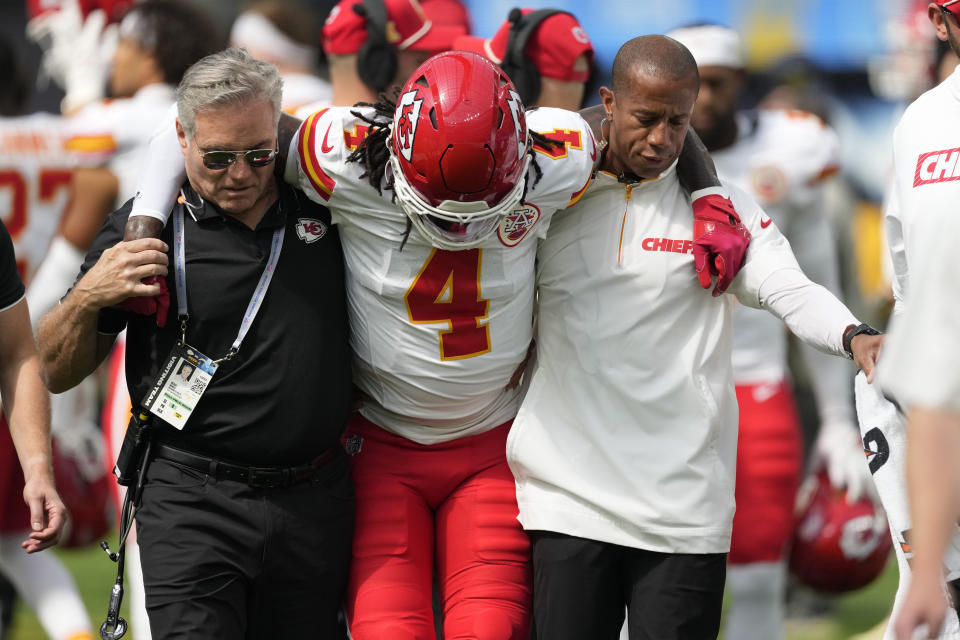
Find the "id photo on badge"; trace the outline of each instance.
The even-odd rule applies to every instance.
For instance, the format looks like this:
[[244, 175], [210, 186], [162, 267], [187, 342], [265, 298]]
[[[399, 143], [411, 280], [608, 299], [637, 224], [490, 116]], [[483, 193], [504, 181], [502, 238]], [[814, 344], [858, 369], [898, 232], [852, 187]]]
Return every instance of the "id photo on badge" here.
[[176, 375], [179, 376], [180, 380], [185, 383], [190, 381], [194, 373], [195, 369], [194, 365], [182, 359]]

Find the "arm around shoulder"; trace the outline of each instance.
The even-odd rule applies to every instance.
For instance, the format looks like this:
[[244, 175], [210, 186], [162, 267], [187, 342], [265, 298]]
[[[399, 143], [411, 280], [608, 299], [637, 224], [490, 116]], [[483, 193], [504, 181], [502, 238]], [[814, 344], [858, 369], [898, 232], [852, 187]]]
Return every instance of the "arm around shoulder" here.
[[160, 284], [143, 284], [142, 279], [152, 276], [167, 276], [167, 245], [158, 239], [148, 238], [119, 243], [104, 251], [61, 303], [42, 319], [38, 328], [38, 345], [40, 353], [43, 379], [49, 389], [56, 393], [72, 388], [93, 371], [108, 353], [115, 336], [98, 333], [99, 312], [130, 297], [158, 295]]

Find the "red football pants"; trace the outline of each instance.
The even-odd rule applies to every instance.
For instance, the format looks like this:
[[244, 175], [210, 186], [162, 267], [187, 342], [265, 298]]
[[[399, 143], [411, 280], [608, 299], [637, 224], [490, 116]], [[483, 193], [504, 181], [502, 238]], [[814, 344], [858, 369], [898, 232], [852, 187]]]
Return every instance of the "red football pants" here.
[[736, 509], [733, 524], [731, 548], [728, 558], [729, 564], [746, 564], [758, 562], [775, 562], [782, 559], [793, 528], [793, 509], [802, 469], [803, 443], [793, 394], [787, 381], [776, 385], [737, 385], [736, 391], [739, 408], [739, 432], [735, 489]]
[[435, 637], [432, 603], [434, 565], [439, 586], [445, 640], [528, 640], [531, 614], [532, 583], [529, 540], [519, 524], [514, 479], [505, 460], [505, 444], [510, 422], [483, 434], [434, 445], [422, 445], [389, 433], [355, 413], [346, 432], [346, 439], [362, 437], [361, 451], [350, 459], [356, 494], [356, 519], [351, 570], [346, 599], [348, 621], [353, 640], [422, 640]]

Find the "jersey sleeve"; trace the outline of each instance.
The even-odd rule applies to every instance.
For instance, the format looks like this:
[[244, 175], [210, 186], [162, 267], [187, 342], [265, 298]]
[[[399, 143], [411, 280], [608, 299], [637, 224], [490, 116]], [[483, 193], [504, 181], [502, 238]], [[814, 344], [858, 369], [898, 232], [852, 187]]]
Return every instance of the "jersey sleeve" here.
[[184, 162], [176, 132], [176, 104], [167, 111], [161, 124], [150, 140], [148, 149], [136, 180], [134, 203], [130, 216], [146, 216], [158, 219], [165, 224], [169, 218], [178, 192], [186, 177]]
[[362, 163], [348, 161], [349, 156], [359, 147], [369, 132], [369, 125], [353, 113], [357, 108], [329, 107], [318, 111], [306, 117], [295, 139], [299, 186], [311, 200], [325, 206], [347, 207], [365, 202], [369, 199], [370, 186], [366, 177], [360, 177], [366, 171]]
[[88, 105], [83, 108], [69, 119], [68, 132], [66, 143], [66, 149], [81, 165], [90, 166], [99, 166], [104, 164], [118, 151], [118, 142], [112, 124], [110, 101], [99, 101]]
[[577, 203], [586, 191], [591, 179], [598, 152], [597, 145], [589, 125], [578, 113], [554, 108], [537, 108], [527, 112], [527, 125], [529, 130], [538, 133], [554, 142], [551, 146], [534, 142], [534, 159], [541, 171], [540, 177], [532, 166], [528, 172], [527, 178], [529, 183], [526, 200], [535, 204], [541, 209], [557, 210], [567, 208]]
[[17, 303], [24, 297], [25, 289], [17, 269], [16, 260], [12, 240], [6, 227], [0, 219], [0, 311], [5, 310]]

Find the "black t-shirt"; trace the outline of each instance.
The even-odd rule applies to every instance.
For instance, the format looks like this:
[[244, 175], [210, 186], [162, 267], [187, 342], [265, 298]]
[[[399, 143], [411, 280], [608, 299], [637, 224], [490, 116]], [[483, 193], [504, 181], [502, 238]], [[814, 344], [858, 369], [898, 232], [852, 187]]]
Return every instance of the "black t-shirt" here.
[[16, 260], [12, 240], [4, 224], [0, 220], [0, 312], [16, 303], [24, 296], [25, 289], [17, 269]]
[[[184, 211], [184, 237], [188, 310], [187, 343], [214, 360], [227, 354], [237, 335], [247, 306], [267, 262], [274, 230], [282, 223], [286, 228], [281, 255], [263, 303], [235, 358], [221, 364], [182, 432], [154, 417], [160, 441], [198, 453], [250, 465], [293, 465], [307, 462], [329, 447], [337, 445], [350, 409], [351, 377], [343, 261], [338, 232], [330, 223], [329, 212], [285, 184], [280, 186], [280, 201], [266, 213], [255, 231], [208, 204]], [[179, 335], [171, 220], [161, 237], [169, 246], [168, 286], [170, 293], [170, 314], [165, 328], [157, 328], [155, 318], [111, 308], [100, 311], [99, 331], [114, 334], [127, 327], [126, 377], [134, 407], [146, 398]], [[105, 250], [120, 241], [133, 201], [110, 215], [86, 257], [81, 273], [85, 273]], [[187, 184], [183, 189], [190, 203], [202, 202]]]

